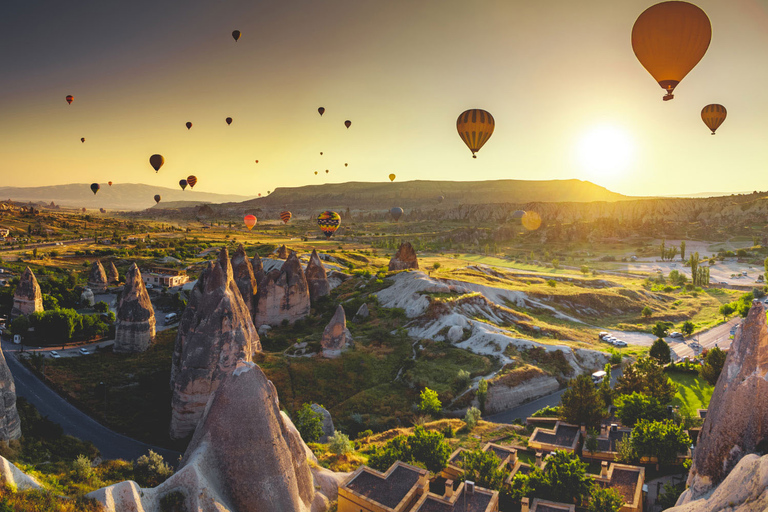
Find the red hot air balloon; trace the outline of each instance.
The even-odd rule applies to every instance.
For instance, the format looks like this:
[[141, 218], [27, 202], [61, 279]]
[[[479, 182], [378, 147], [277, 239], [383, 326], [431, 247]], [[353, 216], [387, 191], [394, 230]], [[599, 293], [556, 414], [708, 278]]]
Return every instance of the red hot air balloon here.
[[92, 191], [94, 195], [100, 190], [100, 185], [97, 183], [93, 183], [89, 186]]
[[318, 171], [314, 171], [314, 174], [317, 175], [318, 173]]
[[159, 203], [161, 200], [161, 196], [158, 194], [154, 196], [154, 201], [155, 199], [156, 203]]
[[110, 187], [112, 186], [113, 182], [111, 181], [109, 181], [108, 184]]
[[233, 39], [237, 42], [241, 36], [241, 32], [238, 30], [234, 30], [232, 33], [232, 35]]
[[73, 103], [74, 97], [71, 95], [67, 95], [66, 98], [67, 103], [71, 105], [72, 101]]
[[321, 117], [324, 114], [325, 110], [325, 108], [324, 107], [320, 107], [319, 106], [318, 111]]
[[226, 123], [229, 125], [231, 125], [233, 120], [231, 117], [227, 117], [226, 119]]
[[257, 222], [257, 218], [254, 215], [250, 214], [244, 217], [244, 222], [249, 231], [255, 226]]
[[185, 124], [188, 130], [191, 129], [192, 125], [192, 123], [190, 122], [186, 122]]
[[263, 195], [260, 193], [258, 193], [258, 197], [261, 197]]
[[196, 176], [192, 175], [190, 175], [191, 176], [188, 176], [186, 182], [187, 180], [188, 185], [193, 189], [197, 182], [197, 180]]
[[345, 124], [346, 128], [349, 128], [351, 126], [351, 122], [350, 120], [346, 120], [344, 123], [344, 126]]
[[149, 162], [156, 172], [158, 172], [161, 167], [162, 167], [164, 163], [164, 159], [162, 155], [158, 154], [155, 154], [150, 157]]
[[259, 163], [259, 160], [255, 160], [255, 163]]

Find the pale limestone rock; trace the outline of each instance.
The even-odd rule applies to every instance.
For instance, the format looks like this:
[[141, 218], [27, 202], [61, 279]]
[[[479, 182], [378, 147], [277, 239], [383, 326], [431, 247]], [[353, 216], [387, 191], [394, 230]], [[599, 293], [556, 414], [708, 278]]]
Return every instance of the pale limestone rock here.
[[400, 246], [397, 252], [389, 262], [389, 271], [393, 271], [411, 269], [418, 270], [419, 268], [417, 255], [410, 242], [403, 242]]
[[2, 349], [0, 352], [0, 441], [9, 441], [21, 438], [21, 427], [20, 420], [16, 406], [16, 395], [14, 379], [7, 364]]
[[114, 262], [110, 262], [107, 268], [105, 269], [107, 273], [107, 279], [109, 284], [115, 284], [119, 283], [119, 274]]
[[116, 319], [114, 351], [120, 353], [142, 352], [148, 349], [155, 337], [156, 331], [156, 320], [154, 310], [138, 267], [134, 262], [126, 274], [125, 283], [119, 304], [117, 308]]
[[280, 270], [274, 269], [269, 272], [259, 284], [258, 301], [254, 320], [256, 325], [265, 325], [275, 326], [279, 325], [285, 320], [292, 323], [307, 316], [310, 310], [310, 302], [308, 285], [300, 263], [295, 253], [291, 253]]
[[352, 342], [352, 337], [346, 325], [346, 319], [345, 312], [342, 305], [338, 305], [335, 313], [331, 320], [324, 330], [322, 337], [321, 344], [323, 348], [323, 354], [327, 357], [334, 357], [338, 355], [343, 348]]
[[231, 260], [233, 271], [234, 279], [245, 303], [248, 307], [251, 317], [255, 311], [255, 299], [257, 292], [257, 282], [253, 270], [252, 263], [248, 258], [242, 245], [240, 245]]
[[329, 294], [331, 288], [327, 276], [326, 270], [315, 249], [313, 250], [305, 270], [305, 276], [308, 284], [311, 303], [313, 303], [318, 299]]
[[43, 302], [41, 290], [34, 274], [28, 266], [21, 276], [20, 281], [16, 288], [13, 299], [13, 305], [11, 313], [11, 318], [15, 318], [22, 315], [28, 315], [36, 312], [43, 311]]
[[106, 273], [100, 261], [96, 260], [92, 265], [89, 273], [88, 282], [88, 287], [95, 293], [105, 293], [108, 285]]
[[329, 437], [333, 436], [335, 432], [335, 428], [332, 419], [331, 414], [321, 405], [314, 403], [310, 406], [313, 411], [322, 415], [322, 428], [323, 432], [321, 436], [318, 440], [319, 443], [327, 443]]

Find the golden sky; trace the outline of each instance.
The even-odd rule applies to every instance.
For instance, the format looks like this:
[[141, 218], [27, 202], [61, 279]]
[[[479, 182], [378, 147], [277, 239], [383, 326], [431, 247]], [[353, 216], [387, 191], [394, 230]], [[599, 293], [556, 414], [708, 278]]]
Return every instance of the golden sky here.
[[[629, 39], [636, 16], [655, 2], [632, 0], [552, 0], [545, 2], [498, 0], [275, 0], [63, 1], [11, 0], [0, 19], [0, 173], [6, 186], [31, 186], [80, 182], [139, 182], [171, 187], [190, 173], [199, 178], [195, 191], [256, 195], [278, 187], [345, 181], [385, 181], [394, 172], [399, 180], [586, 179], [627, 195], [658, 195], [761, 190], [768, 157], [768, 58], [768, 0], [702, 0], [695, 3], [709, 14], [714, 35], [708, 53], [676, 89], [674, 101], [662, 102], [663, 92], [634, 57]], [[454, 129], [457, 115], [467, 108], [484, 108], [495, 116], [496, 131], [474, 160]], [[711, 102], [726, 105], [729, 116], [713, 138], [700, 119], [701, 108]], [[153, 152], [165, 155], [166, 165], [156, 174], [147, 161]], [[237, 44], [229, 34], [237, 28], [243, 35]], [[72, 106], [64, 101], [67, 93], [75, 96]]]

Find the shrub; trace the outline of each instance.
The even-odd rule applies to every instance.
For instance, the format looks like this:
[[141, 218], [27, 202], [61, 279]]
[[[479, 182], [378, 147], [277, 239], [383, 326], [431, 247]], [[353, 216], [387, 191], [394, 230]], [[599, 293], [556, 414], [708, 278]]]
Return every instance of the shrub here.
[[557, 282], [553, 279], [549, 279], [548, 281], [547, 279], [547, 285], [554, 288], [555, 287], [557, 286]]
[[617, 409], [616, 414], [623, 424], [630, 427], [634, 426], [641, 419], [654, 421], [663, 420], [666, 416], [666, 408], [654, 397], [635, 392], [631, 394], [619, 396], [616, 400]]
[[715, 385], [724, 366], [726, 357], [726, 353], [717, 347], [708, 350], [704, 359], [704, 364], [699, 369], [699, 375], [709, 383]]
[[142, 487], [155, 487], [159, 485], [173, 474], [173, 470], [164, 460], [162, 456], [151, 450], [146, 454], [137, 459], [134, 468], [135, 481]]
[[465, 415], [464, 420], [468, 429], [471, 430], [477, 425], [477, 423], [481, 417], [481, 411], [474, 407], [470, 407], [467, 411]]
[[485, 411], [485, 406], [487, 397], [488, 387], [488, 383], [485, 379], [481, 379], [478, 384], [478, 388], [476, 394], [477, 399], [480, 406], [480, 411], [483, 412]]
[[562, 414], [560, 406], [546, 406], [532, 414], [532, 417], [558, 417]]
[[84, 455], [79, 455], [73, 462], [73, 471], [75, 480], [81, 482], [87, 482], [93, 475], [93, 470], [90, 459]]
[[588, 512], [619, 512], [624, 504], [624, 499], [617, 491], [611, 488], [606, 489], [596, 485], [589, 499]]
[[677, 484], [672, 484], [669, 482], [664, 483], [663, 490], [659, 495], [656, 503], [664, 509], [674, 507], [679, 497], [686, 488], [685, 481], [683, 481]]
[[187, 512], [186, 501], [184, 493], [177, 490], [178, 491], [173, 491], [163, 496], [160, 500], [160, 506], [161, 512]]
[[463, 479], [473, 481], [479, 486], [487, 489], [496, 490], [500, 489], [509, 472], [505, 467], [500, 469], [501, 462], [498, 456], [491, 450], [485, 451], [479, 450], [468, 451], [463, 453], [462, 467], [464, 474]]
[[336, 431], [333, 436], [329, 437], [328, 442], [329, 440], [328, 448], [330, 452], [339, 455], [350, 453], [354, 450], [354, 446], [347, 435], [339, 431]]
[[622, 355], [621, 353], [616, 351], [612, 351], [611, 353], [610, 360], [610, 364], [613, 365], [621, 364], [622, 360]]
[[442, 405], [438, 397], [437, 392], [426, 387], [420, 394], [420, 402], [418, 407], [419, 411], [426, 413], [426, 414], [439, 415], [442, 409]]
[[294, 414], [294, 424], [305, 442], [310, 443], [316, 442], [323, 435], [322, 422], [322, 414], [314, 411], [308, 403], [304, 403], [300, 409]]

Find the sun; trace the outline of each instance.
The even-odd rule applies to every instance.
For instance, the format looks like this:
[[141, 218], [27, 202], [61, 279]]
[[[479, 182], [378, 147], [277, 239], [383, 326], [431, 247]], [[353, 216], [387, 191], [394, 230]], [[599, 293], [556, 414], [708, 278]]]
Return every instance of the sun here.
[[609, 176], [627, 170], [634, 155], [634, 143], [629, 134], [622, 128], [612, 125], [599, 125], [588, 130], [580, 139], [577, 146], [578, 160], [585, 170], [591, 174], [598, 176]]

